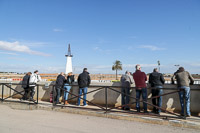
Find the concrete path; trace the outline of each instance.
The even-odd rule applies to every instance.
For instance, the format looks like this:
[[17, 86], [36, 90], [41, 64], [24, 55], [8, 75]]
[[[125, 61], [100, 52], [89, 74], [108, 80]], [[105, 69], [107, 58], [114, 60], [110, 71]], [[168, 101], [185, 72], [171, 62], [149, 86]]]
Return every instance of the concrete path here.
[[146, 133], [144, 132], [153, 133], [181, 133], [199, 133], [199, 130], [190, 129], [186, 128], [182, 128], [169, 126], [150, 124], [131, 121], [124, 120], [120, 120], [105, 118], [91, 116], [72, 114], [59, 112], [55, 111], [37, 110], [20, 110], [12, 109], [5, 105], [0, 105], [0, 133], [56, 133], [124, 133]]

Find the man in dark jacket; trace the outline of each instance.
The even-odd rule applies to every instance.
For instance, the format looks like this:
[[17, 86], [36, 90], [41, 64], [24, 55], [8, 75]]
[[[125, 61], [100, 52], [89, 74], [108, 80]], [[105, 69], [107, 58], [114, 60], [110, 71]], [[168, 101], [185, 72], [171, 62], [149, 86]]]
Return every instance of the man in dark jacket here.
[[61, 90], [63, 89], [65, 80], [66, 80], [63, 72], [61, 72], [57, 77], [56, 82], [55, 89], [56, 87], [54, 94], [54, 104], [58, 104], [59, 103], [59, 99], [61, 94]]
[[[141, 71], [141, 67], [138, 63], [138, 65], [136, 65], [136, 70], [134, 74], [133, 73], [134, 82], [135, 80], [136, 90], [136, 98], [137, 98], [136, 102], [136, 106], [137, 112], [140, 112], [140, 102], [139, 102], [141, 94], [142, 94], [142, 96], [143, 100], [147, 102], [147, 89], [146, 85], [147, 77], [145, 73]], [[144, 113], [148, 113], [147, 108], [147, 103], [143, 102]]]
[[[175, 72], [172, 78], [172, 83], [174, 83], [174, 79], [178, 80], [177, 81], [178, 89], [183, 91], [181, 91], [180, 90], [179, 95], [181, 106], [181, 115], [184, 115], [184, 106], [186, 106], [186, 113], [187, 117], [190, 117], [191, 116], [190, 107], [190, 84], [192, 85], [194, 82], [194, 80], [190, 73], [186, 71], [185, 70], [183, 67], [180, 67], [178, 71]], [[184, 105], [184, 97], [185, 99], [186, 105]]]
[[[149, 82], [152, 88], [152, 97], [158, 96], [163, 94], [163, 90], [160, 88], [163, 88], [163, 85], [165, 82], [163, 75], [160, 73], [159, 73], [157, 68], [154, 68], [153, 73], [150, 74], [149, 78]], [[153, 105], [157, 106], [161, 108], [162, 106], [162, 96], [161, 96], [157, 98], [153, 98], [152, 101]], [[153, 108], [153, 112], [159, 114], [160, 114], [161, 110], [154, 107]]]
[[27, 100], [28, 99], [27, 96], [29, 92], [29, 85], [30, 75], [33, 73], [29, 72], [23, 77], [22, 83], [22, 87], [23, 87], [25, 92], [22, 98], [22, 100]]
[[79, 96], [80, 96], [78, 99], [78, 106], [80, 106], [80, 99], [82, 98], [80, 98], [83, 92], [83, 97], [84, 101], [83, 99], [83, 105], [86, 106], [87, 106], [86, 99], [87, 89], [91, 82], [91, 80], [89, 74], [86, 67], [85, 69], [84, 67], [83, 71], [78, 77], [79, 92]]

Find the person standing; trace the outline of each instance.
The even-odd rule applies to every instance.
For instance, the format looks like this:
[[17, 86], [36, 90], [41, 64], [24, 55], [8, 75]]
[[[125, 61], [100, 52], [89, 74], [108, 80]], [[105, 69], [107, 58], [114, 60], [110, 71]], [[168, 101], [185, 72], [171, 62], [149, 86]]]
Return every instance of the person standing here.
[[87, 68], [84, 68], [83, 71], [78, 77], [79, 92], [78, 102], [78, 106], [80, 106], [80, 102], [81, 98], [80, 98], [83, 92], [83, 97], [84, 101], [83, 99], [83, 105], [86, 106], [87, 106], [86, 99], [87, 89], [91, 82], [90, 76], [89, 75], [89, 71], [88, 73]]
[[[163, 84], [165, 83], [165, 80], [162, 74], [158, 72], [158, 69], [156, 68], [155, 67], [153, 71], [149, 76], [149, 82], [152, 88], [152, 97], [159, 96], [161, 97], [155, 98], [153, 98], [152, 101], [153, 105], [157, 106], [161, 108], [162, 106], [162, 96], [159, 95], [162, 95], [163, 94], [163, 90], [160, 88], [163, 88]], [[153, 113], [160, 114], [161, 110], [162, 109], [158, 109], [155, 107], [153, 107]]]
[[[64, 87], [65, 92], [64, 90], [64, 92], [65, 104], [69, 104], [67, 100], [68, 98], [68, 93], [69, 95], [68, 91], [69, 92], [71, 88], [70, 84], [71, 86], [74, 81], [74, 74], [73, 76], [71, 71], [70, 74], [69, 72], [65, 82]], [[67, 91], [67, 92], [66, 93], [66, 91]]]
[[41, 78], [38, 71], [39, 70], [34, 71], [34, 72], [35, 73], [31, 74], [29, 82], [30, 92], [30, 100], [32, 101], [35, 99], [33, 99], [35, 92], [35, 87], [37, 82], [41, 81]]
[[146, 85], [147, 77], [145, 73], [141, 71], [141, 67], [138, 63], [136, 66], [136, 70], [134, 74], [133, 72], [133, 77], [135, 82], [136, 88], [136, 106], [137, 112], [140, 112], [140, 102], [139, 102], [141, 94], [142, 94], [143, 102], [144, 100], [143, 105], [144, 113], [148, 113], [147, 108], [147, 103], [144, 103], [146, 102], [147, 102], [147, 89]]
[[24, 88], [24, 94], [22, 98], [20, 99], [24, 100], [27, 100], [28, 99], [27, 96], [29, 92], [29, 83], [30, 77], [32, 73], [30, 72], [29, 72], [23, 77], [22, 84], [22, 88]]
[[63, 89], [65, 81], [66, 81], [66, 79], [64, 75], [64, 72], [61, 72], [57, 77], [55, 86], [54, 97], [54, 105], [59, 103], [59, 99], [61, 95], [61, 90]]
[[131, 85], [133, 82], [133, 78], [129, 71], [126, 71], [125, 74], [123, 74], [120, 81], [121, 81], [122, 88], [121, 89], [122, 95], [121, 93], [121, 97], [122, 101], [121, 99], [122, 109], [125, 110], [130, 110], [130, 109], [129, 105], [126, 104], [129, 104], [130, 98], [130, 89]]
[[[194, 82], [194, 80], [190, 73], [183, 68], [184, 67], [179, 67], [178, 71], [176, 71], [172, 77], [172, 83], [174, 83], [175, 78], [177, 81], [177, 85], [179, 90], [183, 90], [184, 91], [180, 91], [179, 94], [180, 101], [181, 107], [181, 114], [183, 117], [184, 113], [184, 106], [187, 106], [186, 107], [186, 116], [189, 117], [191, 116], [190, 107], [190, 84], [192, 85]], [[186, 104], [186, 105], [184, 105], [184, 99]]]

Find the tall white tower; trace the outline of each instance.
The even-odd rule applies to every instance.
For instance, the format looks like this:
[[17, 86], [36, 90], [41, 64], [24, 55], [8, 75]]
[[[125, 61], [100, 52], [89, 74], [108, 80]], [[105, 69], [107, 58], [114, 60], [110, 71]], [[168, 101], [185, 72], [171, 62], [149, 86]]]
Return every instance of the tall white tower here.
[[72, 72], [72, 59], [73, 55], [71, 54], [70, 43], [68, 46], [68, 51], [67, 55], [64, 55], [67, 57], [67, 61], [66, 66], [65, 74], [69, 74], [67, 73]]

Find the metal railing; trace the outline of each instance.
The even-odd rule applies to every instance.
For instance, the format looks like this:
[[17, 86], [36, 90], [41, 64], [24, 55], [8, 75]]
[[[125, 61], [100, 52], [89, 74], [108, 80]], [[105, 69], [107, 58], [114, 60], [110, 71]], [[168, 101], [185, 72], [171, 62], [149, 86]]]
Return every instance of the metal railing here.
[[[81, 97], [82, 96], [85, 94], [78, 95], [64, 89], [61, 90], [64, 91], [70, 94], [72, 98], [68, 98], [66, 101], [69, 101], [76, 98], [79, 98], [88, 102], [88, 104], [93, 105], [104, 111], [106, 112], [104, 113], [115, 112], [117, 111], [115, 110], [120, 110], [121, 113], [121, 109], [119, 109], [126, 106], [126, 105], [130, 106], [136, 103], [137, 102], [132, 102], [128, 104], [124, 105], [116, 106], [117, 107], [110, 106], [109, 108], [108, 99], [108, 90], [111, 91], [128, 96], [131, 98], [140, 102], [143, 102], [150, 106], [154, 107], [157, 109], [159, 109], [168, 114], [170, 114], [174, 116], [179, 119], [186, 119], [186, 113], [183, 116], [180, 114], [169, 111], [163, 108], [157, 107], [159, 106], [154, 105], [150, 102], [148, 100], [152, 100], [153, 98], [157, 98], [161, 96], [164, 96], [172, 94], [178, 93], [181, 91], [185, 91], [183, 90], [178, 90], [174, 88], [161, 88], [164, 90], [173, 90], [173, 91], [166, 93], [162, 93], [164, 94], [156, 96], [149, 98], [147, 98], [147, 100], [141, 100], [136, 98], [136, 97], [129, 95], [126, 94], [116, 89], [117, 88], [121, 88], [121, 86], [104, 86], [92, 85], [88, 87], [98, 88], [97, 89], [87, 92], [86, 95], [88, 94], [102, 90], [104, 90], [105, 94], [105, 102], [102, 106], [102, 104], [97, 104]], [[0, 83], [1, 89], [2, 87], [2, 92], [0, 100], [3, 102], [10, 98], [14, 97], [14, 96], [19, 94], [19, 95], [23, 96], [24, 92], [24, 88], [22, 91], [15, 90], [17, 89], [12, 88], [12, 85], [16, 85], [16, 86], [21, 85], [23, 84], [11, 83]], [[35, 100], [31, 100], [34, 104], [38, 104], [39, 92], [39, 86], [45, 86], [43, 85], [36, 84], [35, 89], [37, 90], [36, 93], [36, 102]], [[15, 93], [6, 97], [4, 97], [4, 95], [5, 87], [15, 92]], [[53, 106], [57, 106], [55, 103], [55, 89], [56, 91], [55, 85], [49, 85], [53, 87]], [[173, 116], [165, 115], [154, 115], [156, 116], [163, 117], [167, 119]], [[137, 112], [131, 109], [132, 110], [125, 110], [126, 113], [136, 113], [137, 115]], [[65, 97], [64, 99], [64, 104], [61, 104], [62, 107], [71, 107], [66, 105], [65, 106]], [[73, 87], [78, 87], [78, 85], [67, 85]], [[145, 113], [141, 113], [139, 114], [152, 115], [151, 113], [147, 114]], [[136, 89], [135, 87], [131, 87], [131, 89], [135, 90]], [[186, 105], [185, 107], [185, 111], [183, 112], [186, 112]], [[147, 88], [150, 89], [152, 88]], [[195, 90], [197, 90], [196, 88]], [[198, 90], [199, 92], [199, 89]]]

